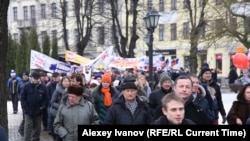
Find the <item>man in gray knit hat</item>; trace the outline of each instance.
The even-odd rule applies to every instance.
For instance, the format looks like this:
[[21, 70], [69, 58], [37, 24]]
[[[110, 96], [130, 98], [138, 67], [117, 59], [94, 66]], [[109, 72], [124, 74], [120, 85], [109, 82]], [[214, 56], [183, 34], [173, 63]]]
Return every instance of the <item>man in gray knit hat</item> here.
[[162, 75], [161, 73], [159, 84], [159, 89], [156, 90], [151, 93], [149, 97], [149, 104], [150, 106], [153, 110], [154, 115], [154, 119], [158, 118], [159, 113], [155, 113], [156, 109], [160, 107], [161, 109], [161, 101], [162, 97], [171, 92], [172, 92], [172, 86], [173, 82], [169, 76], [168, 77], [167, 73], [163, 73]]

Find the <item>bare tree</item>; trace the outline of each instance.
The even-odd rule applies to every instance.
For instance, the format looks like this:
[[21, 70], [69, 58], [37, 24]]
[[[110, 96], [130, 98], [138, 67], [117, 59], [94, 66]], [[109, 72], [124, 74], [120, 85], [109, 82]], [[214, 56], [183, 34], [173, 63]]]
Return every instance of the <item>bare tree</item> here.
[[197, 73], [197, 66], [198, 68], [197, 60], [197, 56], [198, 46], [200, 38], [200, 36], [201, 32], [204, 27], [206, 23], [205, 18], [205, 8], [207, 5], [208, 0], [203, 0], [202, 3], [200, 10], [198, 10], [198, 1], [196, 0], [192, 0], [193, 4], [192, 5], [190, 0], [186, 0], [187, 8], [189, 12], [189, 16], [191, 25], [190, 38], [190, 72], [195, 73]]
[[241, 14], [233, 11], [242, 10], [243, 10], [247, 12], [248, 14], [250, 11], [250, 9], [249, 4], [242, 2], [241, 5], [235, 6], [235, 8], [231, 8], [232, 5], [237, 3], [233, 1], [229, 1], [225, 0], [223, 2], [224, 6], [227, 10], [227, 14], [225, 18], [224, 17], [224, 21], [222, 24], [223, 27], [220, 34], [218, 36], [222, 37], [223, 36], [228, 35], [226, 36], [230, 38], [230, 40], [235, 39], [242, 43], [246, 48], [250, 48], [250, 16], [245, 14]]
[[[120, 10], [119, 5], [117, 0], [110, 0], [111, 9], [112, 21], [112, 31], [116, 50], [121, 57], [135, 57], [134, 52], [135, 47], [136, 49], [136, 42], [139, 37], [138, 38], [137, 31], [137, 17], [138, 11], [137, 13], [138, 0], [136, 0], [130, 1], [133, 6], [132, 12], [133, 16], [132, 25], [132, 33], [130, 42], [129, 46], [128, 46], [129, 36], [129, 17], [130, 11], [128, 3], [128, 0], [124, 0], [125, 6], [125, 26], [124, 33], [121, 31], [123, 31], [122, 27], [120, 23], [119, 14]], [[126, 49], [128, 47], [130, 47], [129, 48], [128, 53]]]
[[[94, 0], [74, 0], [74, 7], [76, 20], [77, 28], [78, 36], [79, 34], [77, 41], [77, 52], [79, 55], [83, 55], [85, 49], [90, 39], [92, 30], [93, 28], [92, 17], [92, 13], [94, 4]], [[83, 12], [83, 13], [81, 12], [82, 10]]]
[[7, 77], [8, 75], [6, 73], [6, 62], [8, 47], [8, 30], [7, 17], [7, 13], [9, 5], [10, 0], [2, 0], [0, 6], [0, 46], [0, 65], [1, 63], [0, 72], [0, 80], [4, 81], [0, 87], [0, 114], [1, 112], [0, 121], [0, 125], [2, 125], [8, 132], [8, 128], [7, 111], [7, 98], [8, 94], [4, 93], [6, 92], [7, 85]]
[[60, 4], [62, 16], [61, 18], [63, 29], [63, 38], [65, 46], [66, 51], [67, 50], [71, 50], [69, 48], [67, 30], [66, 26], [67, 24], [66, 17], [67, 19], [67, 4], [66, 0], [60, 0]]

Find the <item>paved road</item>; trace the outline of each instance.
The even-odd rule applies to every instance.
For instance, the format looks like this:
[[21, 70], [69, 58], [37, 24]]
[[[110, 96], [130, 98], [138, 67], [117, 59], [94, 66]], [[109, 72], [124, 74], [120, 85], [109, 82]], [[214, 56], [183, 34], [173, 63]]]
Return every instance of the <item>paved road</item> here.
[[[13, 114], [11, 102], [9, 100], [8, 105], [8, 114], [9, 132], [9, 141], [22, 141], [22, 137], [18, 132], [18, 127], [21, 122], [22, 118], [22, 113], [20, 107], [20, 101], [19, 104], [19, 110], [18, 114]], [[232, 104], [232, 101], [236, 99], [237, 94], [227, 91], [223, 91], [222, 99], [223, 99], [224, 104], [226, 112], [228, 112]], [[44, 131], [42, 131], [40, 141], [53, 141], [53, 140], [49, 134], [48, 136], [48, 132]], [[222, 121], [221, 116], [220, 115], [219, 120], [220, 125]]]
[[[23, 140], [22, 136], [18, 133], [18, 129], [20, 122], [21, 124], [22, 118], [22, 111], [20, 107], [20, 101], [19, 103], [18, 112], [17, 114], [13, 114], [12, 105], [12, 104], [9, 100], [7, 104], [8, 110], [8, 115], [9, 137], [9, 141], [23, 141]], [[40, 138], [40, 141], [53, 141], [52, 137], [49, 135], [47, 131], [42, 131]]]

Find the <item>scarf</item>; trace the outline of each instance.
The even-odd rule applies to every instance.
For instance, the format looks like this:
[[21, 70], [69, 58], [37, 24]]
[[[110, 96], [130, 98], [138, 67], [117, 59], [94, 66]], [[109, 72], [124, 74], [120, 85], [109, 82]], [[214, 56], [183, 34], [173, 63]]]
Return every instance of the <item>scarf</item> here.
[[103, 88], [102, 86], [101, 91], [104, 96], [104, 100], [103, 101], [105, 106], [111, 106], [112, 102], [112, 96], [111, 98], [110, 88]]
[[129, 109], [133, 116], [134, 114], [134, 113], [138, 105], [137, 101], [135, 100], [132, 102], [125, 101], [125, 104], [128, 109]]

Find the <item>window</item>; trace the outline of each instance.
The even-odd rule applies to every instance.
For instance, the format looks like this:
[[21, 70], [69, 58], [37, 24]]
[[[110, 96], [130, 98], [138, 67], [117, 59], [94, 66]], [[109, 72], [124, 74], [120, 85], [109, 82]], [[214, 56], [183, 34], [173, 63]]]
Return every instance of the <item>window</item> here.
[[177, 38], [177, 34], [176, 23], [174, 23], [170, 25], [171, 27], [170, 26], [171, 30], [170, 28], [171, 32], [170, 30], [171, 34], [171, 40], [176, 40]]
[[189, 22], [185, 22], [183, 25], [183, 38], [185, 39], [189, 39]]
[[47, 34], [47, 32], [45, 31], [41, 31], [41, 42], [43, 43]]
[[45, 4], [41, 4], [41, 18], [44, 19], [46, 18], [46, 8]]
[[221, 19], [216, 19], [215, 22], [215, 30], [218, 34], [219, 33], [223, 31], [223, 20]]
[[177, 10], [177, 5], [176, 7], [177, 3], [176, 5], [176, 0], [171, 0], [171, 10]]
[[30, 5], [30, 11], [31, 19], [35, 19], [36, 18], [36, 14], [35, 7], [33, 4], [31, 7]]
[[230, 18], [230, 28], [234, 30], [238, 29], [237, 28], [237, 19], [235, 18]]
[[52, 11], [51, 16], [55, 18], [57, 17], [57, 10], [56, 3], [52, 3], [51, 5], [52, 9], [51, 13]]
[[23, 7], [23, 12], [24, 20], [27, 20], [28, 18], [28, 7], [26, 6]]
[[57, 37], [57, 30], [52, 30], [52, 39], [56, 39]]
[[105, 40], [104, 35], [105, 37], [104, 32], [104, 27], [102, 26], [103, 27], [98, 27], [99, 37], [98, 38], [98, 42], [100, 45], [104, 45], [105, 41], [104, 42], [104, 38]]
[[203, 39], [205, 38], [205, 25], [203, 25], [200, 30], [200, 38]]
[[161, 12], [165, 11], [165, 4], [164, 0], [160, 0], [159, 3], [159, 11], [163, 11]]
[[246, 32], [250, 33], [250, 18], [248, 16], [245, 21], [246, 22], [245, 27], [246, 25]]
[[199, 0], [199, 6], [202, 7], [204, 0]]
[[103, 14], [104, 10], [104, 1], [102, 0], [98, 0], [98, 9], [100, 14]]
[[186, 8], [188, 8], [188, 0], [184, 0], [183, 2], [183, 6], [184, 10]]
[[111, 26], [110, 29], [110, 38], [111, 44], [112, 44], [116, 43], [114, 41], [114, 33], [113, 26]]
[[[216, 63], [216, 68], [217, 70], [222, 70], [222, 54], [217, 54], [215, 55]], [[218, 71], [220, 72], [222, 71]]]
[[149, 11], [153, 8], [153, 5], [152, 0], [148, 0], [148, 6], [147, 4], [148, 8], [148, 12]]
[[165, 29], [164, 24], [159, 24], [159, 41], [164, 41], [164, 37]]
[[14, 33], [13, 35], [13, 39], [17, 44], [19, 42], [18, 33]]
[[216, 0], [216, 5], [221, 5], [222, 4], [222, 0]]
[[17, 14], [18, 16], [17, 11], [17, 7], [13, 7], [13, 13], [14, 21], [16, 21], [18, 19]]

